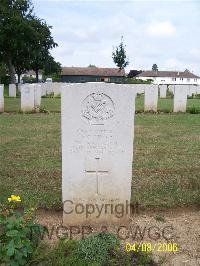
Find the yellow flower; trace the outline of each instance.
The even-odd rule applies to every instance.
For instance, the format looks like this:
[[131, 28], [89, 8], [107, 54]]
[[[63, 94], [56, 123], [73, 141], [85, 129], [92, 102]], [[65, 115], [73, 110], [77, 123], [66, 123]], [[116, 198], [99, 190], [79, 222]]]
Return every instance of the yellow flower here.
[[20, 196], [13, 195], [12, 194], [10, 198], [8, 198], [9, 203], [10, 202], [13, 201], [17, 202], [21, 202]]

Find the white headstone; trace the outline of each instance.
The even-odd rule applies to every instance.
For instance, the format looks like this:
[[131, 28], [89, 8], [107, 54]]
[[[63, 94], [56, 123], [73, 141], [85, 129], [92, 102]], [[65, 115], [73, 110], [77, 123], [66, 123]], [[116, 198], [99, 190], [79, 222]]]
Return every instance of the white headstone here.
[[[110, 224], [114, 223], [127, 222], [129, 215], [129, 210], [128, 206], [131, 198], [132, 164], [133, 154], [134, 120], [135, 104], [135, 94], [131, 86], [114, 84], [96, 83], [87, 83], [83, 84], [75, 84], [63, 85], [62, 90], [62, 115], [62, 191], [64, 208], [63, 219], [64, 224]], [[117, 214], [117, 210], [124, 208], [123, 216]], [[102, 209], [100, 215], [97, 208]]]
[[53, 86], [53, 82], [48, 82], [44, 84], [46, 85], [46, 91], [47, 95], [53, 94], [54, 93]]
[[176, 85], [175, 87], [174, 102], [174, 106], [173, 111], [176, 112], [186, 112], [187, 98], [187, 85]]
[[35, 110], [39, 110], [39, 109], [41, 105], [41, 89], [42, 91], [41, 85], [35, 85], [34, 88], [34, 106]]
[[174, 95], [174, 91], [175, 85], [168, 85], [169, 91], [173, 93]]
[[54, 82], [53, 85], [54, 96], [57, 96], [61, 94], [61, 85], [63, 84], [56, 82]]
[[145, 84], [132, 84], [133, 88], [135, 89], [138, 94], [144, 93], [145, 89]]
[[21, 92], [21, 86], [24, 84], [18, 83], [18, 84], [18, 91]]
[[47, 88], [46, 83], [41, 83], [41, 96], [46, 96], [47, 92]]
[[188, 85], [187, 88], [188, 92], [187, 90], [187, 95], [190, 96], [198, 94], [197, 93], [197, 86], [193, 85]]
[[167, 85], [159, 85], [160, 93], [160, 98], [166, 98], [167, 92]]
[[16, 85], [14, 84], [9, 84], [9, 97], [16, 97]]
[[24, 112], [33, 111], [34, 109], [34, 86], [32, 85], [25, 84], [25, 85], [21, 87], [21, 110]]
[[4, 112], [4, 85], [2, 84], [0, 84], [0, 112]]
[[200, 85], [196, 86], [196, 93], [199, 94], [200, 94]]
[[155, 111], [156, 113], [157, 109], [158, 95], [158, 85], [148, 84], [149, 85], [145, 85], [145, 93], [144, 106], [144, 110], [147, 111]]

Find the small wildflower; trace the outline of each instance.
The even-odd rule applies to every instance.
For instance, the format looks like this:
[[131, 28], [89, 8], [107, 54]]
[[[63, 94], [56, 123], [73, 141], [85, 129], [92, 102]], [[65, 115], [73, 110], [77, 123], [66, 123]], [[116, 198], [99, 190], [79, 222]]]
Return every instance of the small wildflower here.
[[10, 202], [13, 201], [17, 202], [21, 202], [21, 200], [20, 196], [12, 195], [10, 195], [12, 196], [8, 198], [9, 203]]

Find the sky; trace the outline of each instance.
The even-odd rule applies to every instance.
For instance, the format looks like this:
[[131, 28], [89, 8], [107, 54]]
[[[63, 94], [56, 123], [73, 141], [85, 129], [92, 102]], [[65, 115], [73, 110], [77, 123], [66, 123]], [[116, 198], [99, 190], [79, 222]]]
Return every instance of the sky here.
[[53, 27], [52, 34], [56, 43], [58, 43], [58, 47], [50, 51], [56, 61], [58, 61], [64, 66], [76, 66], [85, 67], [91, 64], [101, 67], [115, 67], [112, 58], [112, 51], [120, 43], [122, 35], [126, 46], [126, 50], [129, 61], [129, 65], [126, 69], [127, 73], [130, 69], [145, 70], [150, 70], [155, 62], [158, 66], [159, 70], [172, 70], [183, 71], [187, 69], [196, 74], [200, 75], [200, 1], [186, 0], [166, 0], [154, 1], [148, 0], [144, 1], [140, 0], [125, 1], [119, 0], [112, 0], [108, 1], [104, 0], [98, 1], [87, 0], [71, 1], [67, 0], [63, 1], [59, 0], [32, 0], [35, 14], [39, 17], [44, 19], [47, 23]]

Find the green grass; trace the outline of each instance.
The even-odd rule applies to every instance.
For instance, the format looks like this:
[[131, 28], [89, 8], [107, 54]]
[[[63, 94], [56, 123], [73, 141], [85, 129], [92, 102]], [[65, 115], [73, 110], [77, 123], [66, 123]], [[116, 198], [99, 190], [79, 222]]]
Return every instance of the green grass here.
[[151, 257], [151, 253], [145, 253], [140, 250], [137, 252], [132, 251], [130, 252], [126, 252], [115, 235], [110, 233], [97, 233], [99, 234], [94, 234], [84, 239], [78, 241], [72, 240], [60, 240], [55, 247], [49, 247], [49, 245], [43, 243], [38, 247], [33, 256], [30, 265], [57, 266], [65, 265], [70, 266], [90, 266], [88, 265], [95, 266], [113, 265], [117, 266], [124, 265], [129, 266], [133, 265], [148, 266], [154, 266], [158, 265], [153, 261]]
[[157, 115], [144, 114], [140, 115], [136, 115], [136, 125], [134, 161], [134, 171], [132, 193], [132, 202], [138, 201], [141, 204], [148, 207], [169, 207], [196, 204], [200, 203], [200, 119], [200, 115], [180, 114], [167, 114]]
[[[173, 100], [172, 98], [160, 99], [159, 97], [158, 102], [158, 111], [168, 112], [172, 112], [173, 110]], [[187, 102], [187, 109], [193, 107], [200, 109], [200, 99], [196, 98], [192, 99], [188, 99]], [[144, 111], [144, 98], [142, 94], [141, 96], [137, 97], [136, 100], [136, 111]]]
[[[41, 104], [41, 108], [43, 108], [51, 112], [60, 112], [61, 99], [59, 98], [42, 98]], [[5, 97], [5, 112], [13, 112], [20, 111], [20, 98], [13, 98]], [[168, 98], [164, 99], [159, 99], [158, 102], [158, 109], [159, 111], [168, 112], [172, 112], [173, 108], [173, 99], [171, 98]], [[194, 107], [200, 110], [200, 99], [196, 98], [197, 99], [188, 99], [187, 102], [187, 108], [189, 108]], [[138, 97], [136, 99], [136, 111], [144, 111], [144, 98], [142, 95]]]
[[[200, 203], [200, 115], [184, 114], [137, 114], [135, 118], [134, 164], [132, 188], [132, 202], [137, 202], [146, 207], [163, 207], [186, 206]], [[40, 114], [42, 113], [33, 114], [5, 113], [0, 115], [0, 184], [0, 201], [4, 200], [12, 193], [21, 195], [25, 204], [36, 205], [47, 208], [61, 208], [61, 146], [60, 113]], [[44, 99], [49, 105], [51, 100]], [[59, 99], [53, 99], [58, 105]]]

